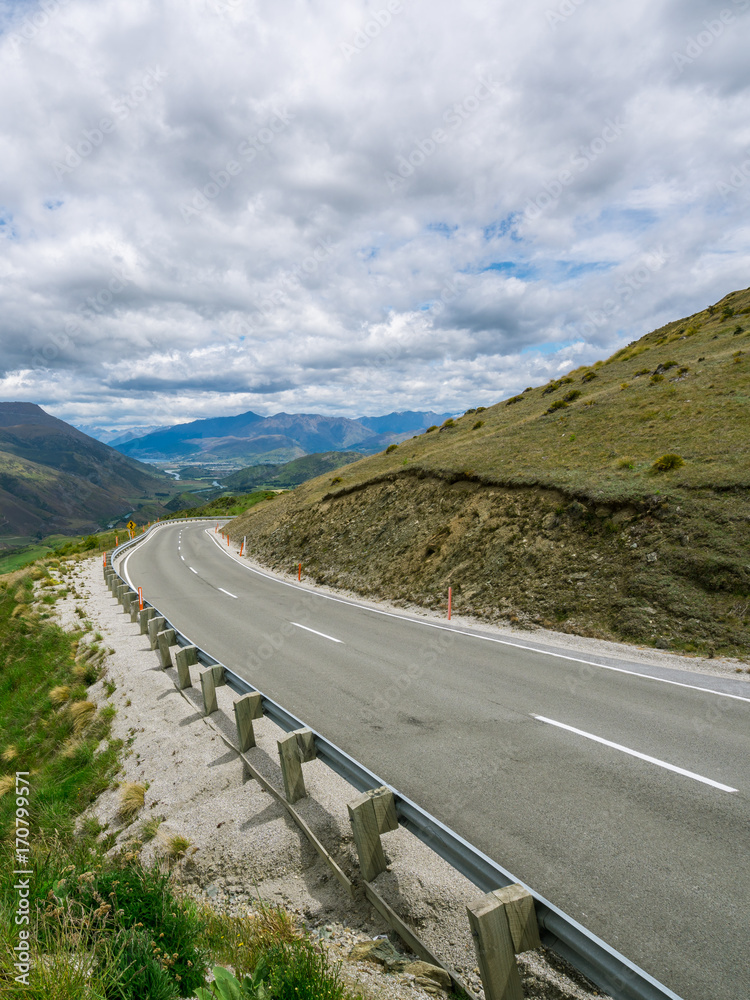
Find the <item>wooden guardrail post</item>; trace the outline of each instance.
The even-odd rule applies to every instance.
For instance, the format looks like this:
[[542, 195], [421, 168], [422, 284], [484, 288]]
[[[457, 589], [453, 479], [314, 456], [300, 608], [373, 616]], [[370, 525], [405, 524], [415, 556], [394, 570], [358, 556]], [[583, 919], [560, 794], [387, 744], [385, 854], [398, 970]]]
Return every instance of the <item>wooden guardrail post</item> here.
[[148, 634], [148, 624], [151, 619], [155, 617], [156, 613], [155, 609], [151, 606], [139, 611], [138, 616], [138, 620], [140, 627], [140, 634], [144, 635]]
[[218, 706], [215, 689], [214, 676], [214, 672], [212, 666], [201, 671], [200, 676], [201, 687], [204, 706], [203, 715], [207, 716], [218, 710]]
[[182, 647], [171, 650], [172, 660], [178, 674], [178, 682], [177, 687], [181, 690], [192, 686], [189, 666], [198, 664], [197, 647], [193, 645]]
[[307, 728], [304, 728], [291, 732], [277, 742], [279, 752], [286, 797], [288, 802], [293, 803], [306, 795], [306, 790], [301, 765], [303, 763], [315, 759], [317, 755], [312, 731]]
[[253, 724], [254, 720], [262, 718], [263, 714], [260, 693], [252, 692], [244, 695], [234, 702], [234, 711], [239, 740], [239, 748], [242, 753], [256, 745]]
[[157, 639], [158, 633], [164, 629], [166, 625], [166, 620], [164, 617], [156, 615], [149, 620], [147, 629], [150, 643], [150, 649], [154, 651], [157, 647]]
[[522, 886], [515, 884], [491, 892], [467, 908], [468, 915], [486, 1000], [523, 1000], [524, 995], [515, 957], [516, 953], [541, 946], [532, 895]]
[[384, 787], [365, 792], [347, 806], [362, 874], [365, 881], [371, 881], [387, 867], [380, 837], [381, 833], [387, 832], [397, 829], [398, 825], [393, 794], [390, 789]]
[[171, 665], [170, 647], [177, 644], [176, 634], [174, 629], [171, 628], [160, 631], [157, 635], [157, 645], [159, 653], [160, 663], [163, 670]]
[[129, 589], [123, 596], [122, 600], [123, 612], [129, 615], [131, 612], [132, 606], [134, 601], [137, 601], [137, 593]]

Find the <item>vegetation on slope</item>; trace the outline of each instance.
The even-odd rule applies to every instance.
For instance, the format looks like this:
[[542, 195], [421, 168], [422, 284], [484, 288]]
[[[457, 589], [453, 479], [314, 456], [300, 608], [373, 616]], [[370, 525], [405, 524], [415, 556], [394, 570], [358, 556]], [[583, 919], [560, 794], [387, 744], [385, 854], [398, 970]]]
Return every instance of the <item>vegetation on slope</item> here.
[[750, 290], [744, 290], [695, 315], [655, 330], [602, 362], [579, 369], [485, 409], [479, 408], [385, 451], [305, 484], [270, 507], [252, 511], [229, 527], [233, 537], [248, 536], [250, 552], [275, 567], [288, 569], [300, 560], [316, 580], [431, 607], [443, 607], [448, 585], [453, 586], [455, 609], [500, 622], [513, 621], [697, 652], [749, 653], [750, 640]]
[[267, 464], [248, 467], [226, 477], [223, 481], [224, 486], [231, 489], [246, 490], [262, 488], [275, 488], [288, 489], [293, 488], [308, 480], [336, 469], [364, 457], [362, 453], [354, 451], [313, 453], [280, 465], [271, 465]]
[[216, 517], [237, 516], [262, 501], [272, 499], [277, 495], [274, 491], [260, 490], [245, 495], [235, 496], [225, 496], [219, 497], [203, 505], [184, 509], [174, 513], [164, 520], [188, 517]]

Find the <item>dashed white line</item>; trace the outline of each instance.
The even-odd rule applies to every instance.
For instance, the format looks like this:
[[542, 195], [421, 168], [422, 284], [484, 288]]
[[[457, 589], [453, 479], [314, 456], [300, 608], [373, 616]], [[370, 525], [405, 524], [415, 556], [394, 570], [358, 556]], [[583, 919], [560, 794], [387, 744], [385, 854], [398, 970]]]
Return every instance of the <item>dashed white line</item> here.
[[739, 790], [653, 757], [571, 726], [539, 715], [532, 715], [536, 720], [568, 731], [650, 763], [657, 765], [663, 768], [698, 781], [729, 793], [735, 793]]
[[185, 559], [184, 555], [181, 555], [181, 560], [184, 561], [185, 561]]
[[218, 589], [222, 592], [228, 596], [232, 597], [230, 598], [238, 599], [237, 595], [235, 595], [231, 593], [223, 588], [219, 587]]
[[197, 570], [191, 567], [189, 567], [191, 571], [197, 575]]
[[290, 624], [334, 642], [339, 643], [343, 643], [343, 641], [331, 636], [308, 627], [295, 622], [290, 622]]

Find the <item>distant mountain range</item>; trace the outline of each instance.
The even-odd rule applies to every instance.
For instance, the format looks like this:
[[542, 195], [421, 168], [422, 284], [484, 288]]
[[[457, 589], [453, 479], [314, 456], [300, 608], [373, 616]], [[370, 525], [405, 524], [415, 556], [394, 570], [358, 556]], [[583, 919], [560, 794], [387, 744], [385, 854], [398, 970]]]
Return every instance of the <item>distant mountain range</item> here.
[[388, 445], [420, 432], [454, 414], [417, 411], [407, 411], [376, 417], [363, 417], [355, 419], [314, 414], [294, 414], [280, 413], [266, 418], [249, 411], [235, 416], [201, 419], [159, 430], [115, 445], [124, 454], [138, 459], [205, 463], [212, 460], [232, 460], [241, 462], [248, 466], [260, 464], [281, 464], [306, 455], [323, 452], [353, 450], [370, 454], [380, 451]]
[[136, 426], [127, 428], [108, 429], [93, 425], [75, 425], [78, 430], [99, 441], [114, 447], [136, 438], [144, 436], [148, 434], [167, 429], [167, 425]]
[[50, 534], [94, 531], [109, 520], [128, 513], [144, 502], [153, 502], [156, 492], [166, 489], [164, 477], [47, 413], [35, 404], [23, 402], [0, 402], [0, 536], [43, 537]]

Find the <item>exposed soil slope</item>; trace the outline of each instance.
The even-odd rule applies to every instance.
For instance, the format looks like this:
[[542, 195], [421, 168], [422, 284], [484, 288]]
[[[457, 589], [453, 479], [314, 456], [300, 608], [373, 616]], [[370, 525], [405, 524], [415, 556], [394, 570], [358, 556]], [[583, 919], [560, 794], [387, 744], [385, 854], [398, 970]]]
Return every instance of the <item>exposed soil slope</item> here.
[[443, 604], [450, 584], [457, 609], [496, 621], [513, 620], [608, 638], [628, 639], [686, 651], [750, 653], [750, 290], [733, 293], [705, 311], [652, 332], [609, 358], [479, 412], [475, 411], [380, 454], [322, 476], [239, 517], [229, 528], [233, 539], [247, 534], [250, 553], [273, 567], [286, 569], [302, 560], [308, 574], [327, 584], [433, 607]]

